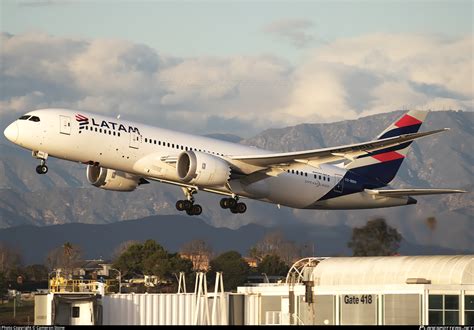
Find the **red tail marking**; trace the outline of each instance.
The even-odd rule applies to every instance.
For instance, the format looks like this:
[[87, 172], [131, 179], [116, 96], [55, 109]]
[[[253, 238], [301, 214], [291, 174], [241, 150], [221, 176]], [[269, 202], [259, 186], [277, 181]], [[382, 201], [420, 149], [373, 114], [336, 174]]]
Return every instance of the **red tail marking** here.
[[371, 156], [381, 162], [387, 162], [393, 160], [404, 158], [404, 156], [394, 151], [384, 153]]
[[395, 123], [395, 126], [400, 127], [412, 126], [413, 125], [421, 124], [423, 123], [419, 120], [413, 117], [408, 115], [404, 115], [402, 118]]

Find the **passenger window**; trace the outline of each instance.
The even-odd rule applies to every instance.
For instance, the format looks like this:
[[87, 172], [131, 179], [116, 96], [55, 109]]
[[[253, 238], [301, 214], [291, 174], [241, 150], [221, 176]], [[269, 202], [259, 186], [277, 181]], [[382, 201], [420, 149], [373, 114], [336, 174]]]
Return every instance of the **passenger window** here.
[[305, 175], [307, 178], [308, 175], [305, 171]]
[[114, 130], [113, 135], [116, 136], [116, 132]]
[[72, 307], [72, 318], [79, 318], [80, 316], [80, 307], [74, 306], [76, 307]]
[[95, 129], [95, 132], [98, 132], [97, 126]]
[[102, 133], [102, 129], [99, 129], [99, 132]]
[[170, 143], [167, 143], [167, 146], [170, 147]]
[[117, 133], [118, 137], [120, 137], [120, 132]]
[[319, 176], [319, 180], [323, 179], [322, 178], [320, 174]]
[[145, 138], [145, 142], [147, 142], [147, 138]]
[[88, 126], [85, 126], [85, 129], [88, 130]]

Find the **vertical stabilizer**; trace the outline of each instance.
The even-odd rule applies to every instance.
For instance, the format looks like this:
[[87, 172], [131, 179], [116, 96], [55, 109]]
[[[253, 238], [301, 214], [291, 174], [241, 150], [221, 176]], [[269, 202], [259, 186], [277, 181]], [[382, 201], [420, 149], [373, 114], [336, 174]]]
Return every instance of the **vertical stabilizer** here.
[[[347, 169], [357, 174], [378, 182], [382, 185], [386, 185], [394, 178], [407, 154], [412, 141], [403, 144], [369, 153], [358, 158], [346, 165]], [[382, 139], [410, 133], [414, 133], [418, 132], [427, 115], [427, 111], [410, 110], [381, 133], [378, 135], [377, 139]]]

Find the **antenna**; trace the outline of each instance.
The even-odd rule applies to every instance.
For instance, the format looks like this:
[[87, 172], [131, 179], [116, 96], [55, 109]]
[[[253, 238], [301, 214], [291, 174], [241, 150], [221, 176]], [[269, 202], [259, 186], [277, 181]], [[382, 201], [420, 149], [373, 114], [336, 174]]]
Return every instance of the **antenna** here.
[[120, 119], [121, 115], [122, 114], [118, 114], [116, 118], [119, 119]]

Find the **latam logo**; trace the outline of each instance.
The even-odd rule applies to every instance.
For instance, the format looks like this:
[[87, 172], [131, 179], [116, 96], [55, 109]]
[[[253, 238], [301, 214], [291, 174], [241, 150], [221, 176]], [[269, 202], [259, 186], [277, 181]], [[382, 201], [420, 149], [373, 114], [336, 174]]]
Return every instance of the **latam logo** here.
[[79, 130], [85, 129], [84, 128], [85, 126], [89, 125], [89, 119], [86, 117], [80, 114], [76, 114], [75, 117], [77, 122], [78, 120], [79, 124]]
[[[91, 122], [92, 126], [95, 126], [100, 128], [118, 131], [126, 132], [130, 133], [134, 132], [135, 133], [140, 134], [139, 129], [136, 127], [128, 126], [128, 129], [122, 124], [117, 123], [109, 121], [101, 120], [103, 121], [97, 121], [93, 118], [91, 118]], [[84, 116], [80, 114], [76, 114], [76, 119], [79, 123], [79, 128], [81, 131], [85, 127], [89, 125], [89, 118]]]

